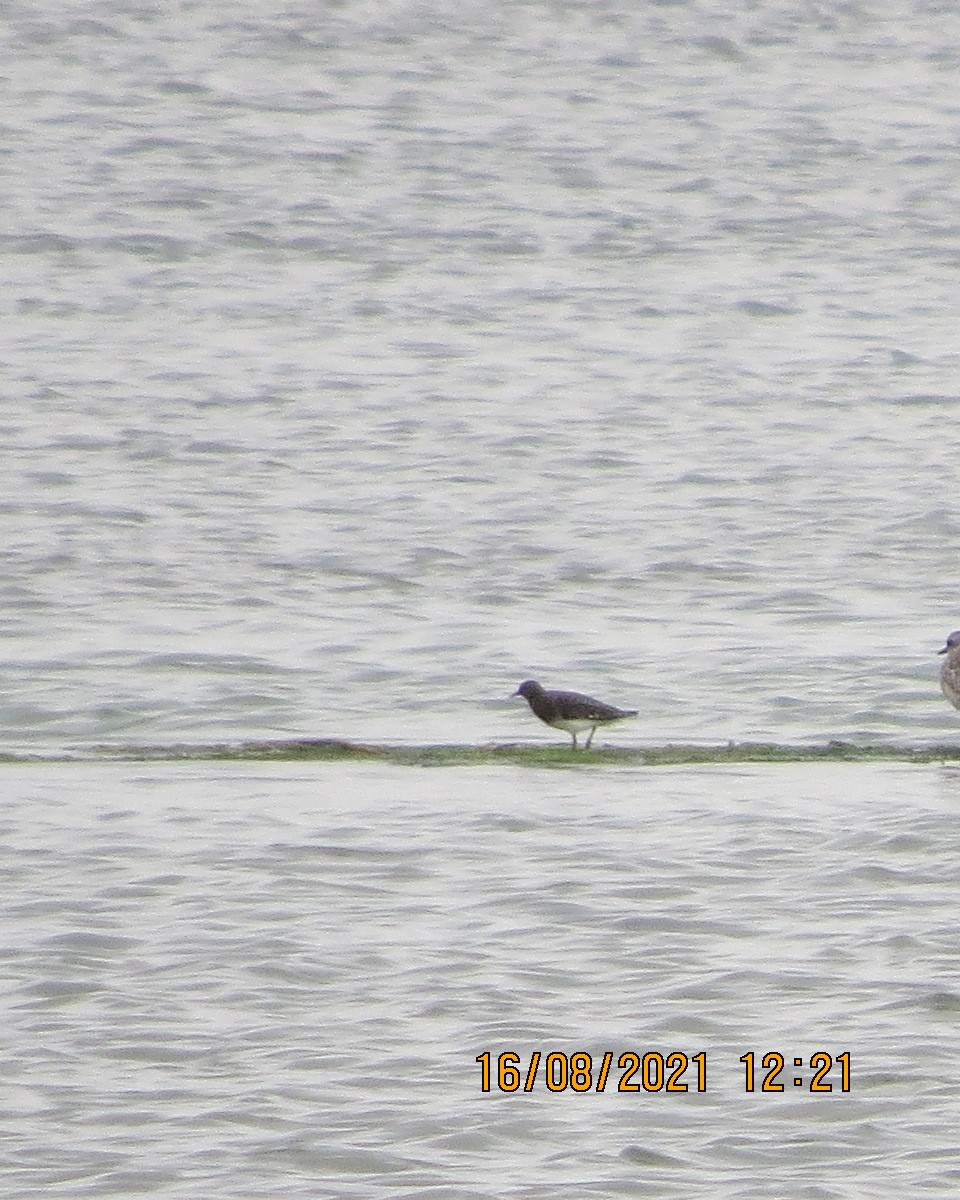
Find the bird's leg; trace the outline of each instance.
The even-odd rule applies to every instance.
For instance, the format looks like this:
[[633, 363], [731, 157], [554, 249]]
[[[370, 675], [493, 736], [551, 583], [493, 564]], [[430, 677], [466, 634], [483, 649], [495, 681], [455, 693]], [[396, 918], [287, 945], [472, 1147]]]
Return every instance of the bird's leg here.
[[589, 749], [591, 745], [593, 737], [597, 727], [596, 725], [591, 727], [587, 740], [586, 739], [585, 748]]
[[575, 731], [571, 731], [571, 735], [573, 744], [573, 750], [578, 750], [577, 735]]

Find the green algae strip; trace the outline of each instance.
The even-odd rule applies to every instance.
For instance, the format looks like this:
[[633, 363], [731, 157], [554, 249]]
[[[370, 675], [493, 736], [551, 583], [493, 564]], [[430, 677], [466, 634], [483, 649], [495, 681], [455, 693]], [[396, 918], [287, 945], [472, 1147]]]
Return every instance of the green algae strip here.
[[283, 739], [204, 743], [92, 745], [47, 753], [0, 753], [0, 763], [125, 761], [130, 762], [233, 761], [286, 762], [372, 762], [415, 767], [513, 764], [534, 767], [601, 766], [661, 766], [833, 762], [940, 763], [960, 760], [960, 745], [905, 746], [857, 744], [837, 740], [809, 746], [768, 743], [733, 742], [717, 745], [669, 744], [639, 748], [609, 747], [574, 751], [570, 746], [548, 746], [511, 743], [479, 745], [418, 745], [372, 744], [335, 739]]

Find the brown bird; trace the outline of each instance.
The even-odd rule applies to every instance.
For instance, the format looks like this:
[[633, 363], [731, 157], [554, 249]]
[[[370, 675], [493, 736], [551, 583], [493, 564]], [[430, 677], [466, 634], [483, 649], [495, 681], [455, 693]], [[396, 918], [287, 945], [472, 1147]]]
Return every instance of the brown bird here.
[[947, 655], [941, 666], [940, 673], [940, 682], [943, 693], [948, 700], [955, 708], [960, 709], [960, 631], [954, 631], [948, 637], [945, 646], [937, 653]]
[[536, 716], [549, 726], [566, 731], [571, 735], [574, 749], [578, 748], [577, 733], [590, 729], [584, 748], [589, 748], [598, 726], [614, 723], [637, 715], [637, 710], [623, 710], [578, 692], [545, 689], [536, 681], [528, 680], [520, 684], [514, 695], [524, 696]]

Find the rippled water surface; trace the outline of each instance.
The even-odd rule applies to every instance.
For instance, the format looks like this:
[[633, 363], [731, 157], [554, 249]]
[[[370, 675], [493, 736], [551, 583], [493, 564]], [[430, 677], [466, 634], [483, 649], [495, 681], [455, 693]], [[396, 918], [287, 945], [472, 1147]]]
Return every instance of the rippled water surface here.
[[[53, 763], [78, 749], [328, 737], [380, 744], [564, 744], [508, 695], [529, 676], [640, 710], [639, 722], [597, 735], [601, 746], [740, 743], [927, 747], [960, 740], [959, 718], [938, 693], [935, 652], [959, 621], [956, 484], [958, 195], [956, 101], [960, 16], [941, 4], [588, 4], [343, 3], [13, 4], [0, 49], [0, 239], [3, 393], [0, 415], [0, 820], [4, 823], [2, 1160], [10, 1195], [415, 1196], [757, 1195], [822, 1197], [954, 1192], [957, 1043], [956, 773], [916, 763], [672, 767], [582, 764], [408, 768], [389, 763]], [[705, 1050], [710, 1082], [704, 1094], [480, 1094], [478, 1052]], [[849, 1094], [743, 1094], [740, 1054], [849, 1052], [855, 1065]]]
[[738, 16], [691, 5], [296, 6], [266, 16], [256, 4], [188, 8], [20, 6], [1, 62], [8, 80], [3, 240], [6, 469], [0, 479], [4, 731], [20, 744], [152, 735], [325, 733], [418, 740], [540, 736], [504, 699], [522, 677], [599, 693], [644, 712], [640, 737], [923, 738], [957, 728], [936, 692], [934, 650], [958, 623], [952, 425], [957, 403], [955, 77], [960, 21], [940, 6], [828, 9], [769, 3]]
[[[0, 925], [4, 972], [2, 1151], [6, 1195], [415, 1196], [782, 1196], [785, 1171], [792, 1196], [950, 1195], [957, 1184], [957, 929], [960, 775], [953, 767], [829, 766], [558, 771], [234, 764], [7, 766], [0, 859], [5, 899]], [[541, 1077], [529, 1093], [483, 1092], [478, 1054], [516, 1052], [526, 1070], [534, 1054], [669, 1053], [705, 1054], [704, 1091], [687, 1071], [688, 1093], [619, 1092], [616, 1064], [604, 1092], [549, 1091]], [[850, 1091], [833, 1068], [831, 1094], [809, 1092], [815, 1053], [850, 1054]], [[783, 1053], [785, 1093], [762, 1093], [761, 1054]], [[755, 1092], [747, 1093], [743, 1054], [756, 1052]]]

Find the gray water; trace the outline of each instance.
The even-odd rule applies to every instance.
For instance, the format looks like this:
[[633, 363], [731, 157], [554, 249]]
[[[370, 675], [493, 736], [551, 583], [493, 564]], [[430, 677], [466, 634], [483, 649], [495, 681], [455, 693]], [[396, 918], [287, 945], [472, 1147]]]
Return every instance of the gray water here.
[[[509, 768], [409, 769], [382, 765], [163, 764], [8, 766], [2, 817], [3, 1094], [0, 1145], [5, 1195], [224, 1197], [876, 1197], [954, 1194], [959, 1181], [956, 1114], [960, 1103], [956, 896], [960, 873], [960, 771], [946, 767], [852, 765], [556, 771]], [[620, 1092], [616, 1064], [602, 1092], [549, 1091], [542, 1077], [529, 1091], [483, 1093], [478, 1054], [517, 1053], [525, 1076], [533, 1052], [593, 1055], [595, 1081], [604, 1053], [706, 1054], [705, 1090], [688, 1070], [688, 1093]], [[811, 1056], [850, 1054], [850, 1091], [831, 1068], [832, 1093], [811, 1093]], [[784, 1055], [783, 1092], [762, 1092], [761, 1055]], [[742, 1055], [756, 1053], [755, 1091], [748, 1092]]]
[[[52, 757], [73, 746], [327, 736], [401, 743], [558, 742], [508, 695], [527, 676], [641, 710], [637, 724], [597, 735], [604, 745], [740, 740], [930, 744], [958, 738], [958, 716], [938, 694], [935, 652], [959, 621], [954, 418], [958, 402], [958, 13], [939, 4], [559, 5], [207, 3], [11, 4], [0, 44], [0, 237], [3, 391], [0, 403], [0, 751]], [[949, 768], [853, 765], [753, 768], [401, 769], [389, 766], [169, 763], [148, 766], [41, 764], [0, 769], [6, 888], [0, 948], [5, 957], [2, 1188], [12, 1195], [402, 1196], [771, 1195], [829, 1196], [955, 1191], [957, 1100], [956, 774]], [[704, 1095], [479, 1094], [477, 1053], [704, 1049], [711, 1074]], [[748, 1051], [852, 1053], [850, 1094], [744, 1095], [738, 1057]]]

